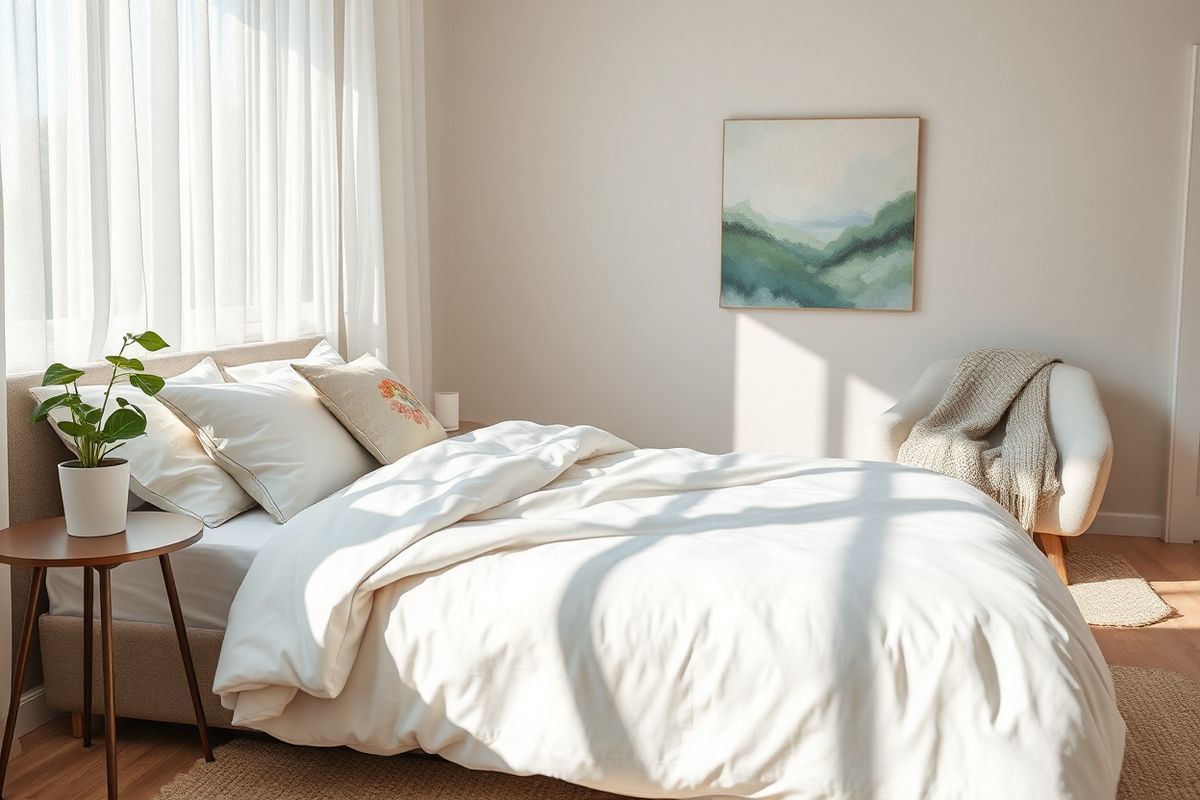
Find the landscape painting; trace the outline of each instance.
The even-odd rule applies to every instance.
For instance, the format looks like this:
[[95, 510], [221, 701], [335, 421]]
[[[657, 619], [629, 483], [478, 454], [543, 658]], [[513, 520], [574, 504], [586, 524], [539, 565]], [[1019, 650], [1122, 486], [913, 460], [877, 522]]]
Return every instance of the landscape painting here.
[[912, 310], [919, 120], [915, 118], [872, 119], [732, 120], [725, 122], [723, 190], [721, 306], [735, 308], [830, 308]]

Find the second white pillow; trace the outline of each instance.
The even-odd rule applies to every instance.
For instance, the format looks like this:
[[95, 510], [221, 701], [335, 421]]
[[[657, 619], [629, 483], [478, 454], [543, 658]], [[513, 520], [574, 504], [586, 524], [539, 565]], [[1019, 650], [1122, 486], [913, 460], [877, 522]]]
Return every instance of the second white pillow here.
[[[147, 416], [147, 435], [126, 442], [113, 456], [128, 459], [130, 466], [131, 490], [136, 496], [163, 510], [186, 514], [201, 519], [208, 527], [215, 527], [255, 505], [254, 501], [225, 470], [215, 464], [202, 448], [195, 435], [161, 403], [125, 383], [114, 387], [112, 396], [124, 398], [141, 408]], [[224, 380], [212, 358], [206, 358], [191, 369], [166, 381], [168, 387], [204, 384], [222, 385]], [[106, 385], [84, 385], [77, 388], [85, 402], [98, 407], [102, 404]], [[34, 387], [30, 392], [38, 403], [62, 392], [62, 386]], [[62, 406], [51, 411], [49, 418], [52, 424], [70, 418], [70, 412]], [[68, 448], [74, 451], [74, 442], [53, 424], [55, 432]], [[117, 407], [114, 401], [109, 403], [109, 415]]]
[[322, 405], [310, 386], [289, 368], [265, 376], [256, 381], [206, 386], [166, 386], [157, 397], [194, 431], [208, 454], [238, 482], [278, 522], [283, 523], [312, 504], [350, 484], [377, 466], [373, 458]]
[[289, 371], [292, 364], [317, 365], [337, 365], [346, 363], [334, 347], [322, 339], [304, 358], [283, 359], [255, 362], [247, 364], [222, 367], [225, 373], [233, 382], [251, 382], [260, 380], [281, 370]]

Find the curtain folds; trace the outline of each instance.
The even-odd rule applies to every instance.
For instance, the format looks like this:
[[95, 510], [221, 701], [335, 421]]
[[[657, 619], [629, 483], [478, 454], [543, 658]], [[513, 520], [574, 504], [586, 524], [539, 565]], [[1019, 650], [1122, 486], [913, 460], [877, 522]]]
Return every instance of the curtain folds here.
[[381, 181], [374, 6], [373, 0], [345, 0], [342, 100], [341, 105], [341, 183], [342, 196], [341, 231], [345, 311], [344, 328], [346, 349], [351, 353], [369, 352], [388, 363], [388, 355]]
[[[11, 568], [7, 565], [0, 565], [0, 685], [11, 685], [11, 672], [13, 663], [12, 634], [14, 628], [12, 611]], [[8, 483], [7, 424], [7, 392], [0, 393], [0, 527], [8, 527], [10, 521]], [[0, 275], [3, 275], [4, 257], [5, 225], [4, 209], [0, 203]], [[3, 372], [4, 357], [3, 338], [3, 306], [0, 304], [0, 372]], [[17, 710], [10, 708], [11, 698], [7, 695], [0, 703], [0, 716], [7, 720], [7, 716]], [[4, 185], [4, 172], [0, 167], [0, 194]], [[13, 742], [14, 748], [13, 755], [19, 755], [19, 740]], [[3, 295], [3, 285], [0, 281], [0, 295]]]
[[320, 333], [335, 338], [338, 326], [339, 201], [333, 0], [293, 3], [258, 0], [110, 0], [102, 4], [5, 0], [0, 3], [0, 167], [4, 171], [3, 202], [8, 228], [5, 259], [8, 370], [38, 370], [53, 361], [85, 362], [107, 354], [125, 331], [152, 327], [180, 350]]
[[421, 0], [345, 0], [341, 130], [342, 232], [345, 349], [350, 356], [370, 352], [383, 359], [426, 403], [432, 399], [431, 338], [425, 133], [423, 6]]

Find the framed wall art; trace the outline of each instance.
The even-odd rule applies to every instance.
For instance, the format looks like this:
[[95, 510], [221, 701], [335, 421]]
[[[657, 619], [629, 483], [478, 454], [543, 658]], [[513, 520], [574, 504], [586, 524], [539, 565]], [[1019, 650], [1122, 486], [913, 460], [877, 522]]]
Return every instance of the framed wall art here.
[[729, 308], [822, 308], [912, 310], [913, 299], [920, 118], [866, 118], [858, 119], [782, 119], [725, 121], [724, 139], [721, 284], [721, 306]]

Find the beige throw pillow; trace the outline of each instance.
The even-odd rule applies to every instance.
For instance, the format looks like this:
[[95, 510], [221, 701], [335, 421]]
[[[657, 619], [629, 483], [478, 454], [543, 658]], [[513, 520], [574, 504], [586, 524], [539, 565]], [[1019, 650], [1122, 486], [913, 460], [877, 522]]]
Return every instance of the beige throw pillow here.
[[352, 435], [382, 464], [389, 464], [416, 450], [446, 438], [446, 432], [433, 416], [380, 360], [370, 355], [365, 355], [348, 364], [338, 365], [323, 365], [296, 363], [291, 366], [312, 385], [322, 402]]

